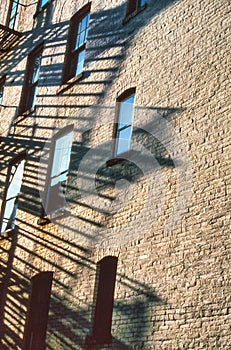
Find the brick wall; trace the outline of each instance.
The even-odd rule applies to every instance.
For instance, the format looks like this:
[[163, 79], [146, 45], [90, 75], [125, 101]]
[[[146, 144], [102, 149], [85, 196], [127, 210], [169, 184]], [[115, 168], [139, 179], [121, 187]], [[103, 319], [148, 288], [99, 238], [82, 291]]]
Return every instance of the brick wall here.
[[[35, 16], [37, 4], [27, 1], [21, 9], [18, 28], [24, 35], [11, 51], [1, 56], [0, 76], [7, 74], [1, 113], [1, 199], [3, 195], [5, 176], [9, 159], [21, 150], [26, 149], [28, 154], [17, 216], [17, 230], [12, 234], [4, 235], [0, 241], [1, 257], [1, 328], [3, 349], [22, 349], [24, 331], [29, 303], [31, 277], [42, 271], [54, 272], [47, 335], [47, 349], [85, 349], [85, 338], [92, 331], [94, 304], [94, 291], [97, 261], [108, 255], [117, 256], [118, 262], [112, 325], [112, 349], [230, 349], [230, 213], [229, 209], [230, 181], [229, 163], [230, 159], [228, 60], [230, 49], [229, 16], [230, 2], [209, 0], [147, 1], [147, 8], [123, 25], [126, 9], [125, 1], [92, 1], [90, 23], [83, 78], [64, 89], [61, 82], [70, 19], [87, 1], [54, 1]], [[69, 181], [69, 206], [66, 213], [53, 215], [50, 222], [44, 226], [38, 224], [42, 206], [38, 186], [47, 170], [39, 170], [41, 152], [53, 134], [71, 122], [75, 127]], [[103, 155], [112, 155], [116, 98], [130, 87], [136, 87], [133, 140], [134, 146], [141, 145], [139, 150], [131, 155], [132, 162], [127, 161], [106, 167]], [[28, 53], [43, 40], [44, 46], [39, 84], [36, 101], [36, 110], [26, 117], [18, 113]], [[84, 178], [93, 180], [97, 172], [98, 191], [85, 196], [79, 191], [77, 174], [85, 159], [94, 165], [96, 170], [85, 167]], [[1, 20], [5, 19], [3, 12], [10, 2], [6, 0], [1, 3]], [[124, 181], [123, 177], [131, 182], [130, 188]], [[121, 201], [116, 203], [116, 194]]]

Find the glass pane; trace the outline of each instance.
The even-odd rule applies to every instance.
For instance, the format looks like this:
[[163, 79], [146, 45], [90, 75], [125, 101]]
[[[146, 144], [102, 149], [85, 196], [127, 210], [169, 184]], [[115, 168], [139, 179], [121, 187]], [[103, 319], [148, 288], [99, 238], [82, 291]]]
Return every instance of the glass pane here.
[[47, 206], [46, 210], [48, 214], [64, 207], [66, 203], [65, 202], [65, 194], [66, 184], [69, 167], [71, 152], [73, 132], [69, 132], [68, 134], [64, 135], [57, 140], [55, 144], [55, 148], [52, 166], [51, 175], [51, 180], [50, 187], [47, 194], [48, 198]]
[[15, 206], [16, 198], [14, 198], [6, 202], [6, 204], [3, 218], [2, 225], [1, 233], [5, 232], [8, 229], [13, 229], [14, 221], [17, 207]]
[[86, 16], [79, 22], [77, 34], [76, 41], [75, 49], [77, 49], [83, 45], [86, 41], [87, 37], [87, 30], [88, 28], [90, 15], [89, 14]]
[[81, 73], [83, 69], [84, 63], [85, 50], [84, 50], [80, 52], [78, 56], [76, 71], [76, 76]]
[[82, 32], [78, 35], [76, 45], [76, 49], [83, 45], [85, 42], [85, 33], [84, 31]]
[[14, 29], [16, 26], [17, 21], [18, 17], [18, 5], [17, 1], [13, 1], [12, 4], [10, 15], [9, 24], [8, 23], [9, 28]]
[[36, 83], [39, 79], [40, 70], [41, 60], [41, 56], [42, 56], [40, 52], [39, 55], [40, 56], [35, 57], [33, 69], [32, 78], [32, 84]]
[[3, 87], [0, 87], [0, 106], [2, 104], [3, 94]]
[[87, 28], [89, 24], [89, 20], [90, 16], [89, 14], [87, 15], [82, 19], [81, 24], [81, 31], [86, 31]]
[[120, 103], [119, 117], [118, 124], [119, 124], [118, 126], [119, 130], [123, 125], [120, 124], [126, 124], [124, 125], [131, 124], [132, 124], [133, 115], [134, 103], [134, 95], [131, 96]]
[[15, 2], [13, 2], [11, 12], [10, 18], [11, 16], [11, 18], [14, 17], [17, 11], [17, 3]]
[[116, 153], [116, 155], [122, 154], [128, 151], [129, 151], [130, 147], [130, 143], [132, 132], [132, 127], [130, 126], [125, 129], [119, 132], [117, 136]]
[[49, 0], [40, 0], [40, 6], [38, 7], [43, 7]]
[[29, 102], [27, 108], [28, 110], [32, 109], [35, 105], [37, 90], [37, 85], [35, 85], [31, 87], [30, 96], [29, 94], [30, 99], [29, 97]]
[[11, 177], [9, 186], [7, 192], [6, 200], [10, 199], [10, 198], [18, 196], [18, 195], [20, 191], [22, 181], [23, 173], [24, 168], [25, 160], [23, 160], [15, 166], [12, 166], [12, 177]]
[[72, 138], [73, 132], [72, 132], [63, 136], [57, 140], [55, 145], [55, 149], [52, 167], [51, 178], [55, 177], [68, 170], [69, 166], [71, 151], [72, 142]]
[[17, 206], [17, 200], [21, 187], [25, 162], [25, 160], [22, 160], [21, 162], [16, 165], [12, 166], [10, 182], [7, 192], [6, 197], [6, 204], [5, 209], [3, 215], [3, 219], [1, 232], [3, 232], [7, 229], [13, 229], [16, 214]]
[[13, 29], [14, 27], [14, 18], [12, 19], [10, 19], [9, 24], [10, 25], [8, 25], [10, 29]]

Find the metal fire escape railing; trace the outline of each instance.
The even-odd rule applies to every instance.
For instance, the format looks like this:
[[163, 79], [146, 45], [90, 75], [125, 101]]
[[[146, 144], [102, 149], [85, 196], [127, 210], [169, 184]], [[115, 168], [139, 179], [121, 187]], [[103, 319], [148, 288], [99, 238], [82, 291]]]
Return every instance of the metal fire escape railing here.
[[1, 24], [0, 25], [0, 53], [2, 53], [8, 51], [15, 43], [21, 36], [21, 33], [18, 32], [13, 29], [12, 29]]

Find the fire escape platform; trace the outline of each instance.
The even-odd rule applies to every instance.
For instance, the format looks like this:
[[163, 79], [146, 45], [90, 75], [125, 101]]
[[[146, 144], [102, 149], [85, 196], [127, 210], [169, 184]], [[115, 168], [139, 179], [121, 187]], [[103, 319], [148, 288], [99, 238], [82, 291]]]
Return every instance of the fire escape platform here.
[[1, 24], [0, 25], [0, 53], [3, 53], [8, 51], [16, 42], [21, 37], [21, 33], [7, 27]]

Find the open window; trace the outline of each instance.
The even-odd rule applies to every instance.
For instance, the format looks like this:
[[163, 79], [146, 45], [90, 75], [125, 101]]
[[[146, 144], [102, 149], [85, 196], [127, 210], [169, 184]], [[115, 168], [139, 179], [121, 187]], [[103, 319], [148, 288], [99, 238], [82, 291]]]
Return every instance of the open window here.
[[51, 148], [49, 158], [49, 162], [47, 175], [46, 180], [44, 198], [43, 202], [44, 208], [44, 212], [42, 216], [46, 215], [51, 214], [62, 209], [66, 206], [65, 196], [71, 153], [73, 134], [73, 129], [74, 125], [69, 125], [64, 128], [54, 135], [51, 141]]
[[18, 206], [18, 199], [21, 188], [25, 163], [25, 157], [27, 153], [23, 152], [11, 160], [8, 169], [7, 173], [6, 180], [4, 195], [1, 209], [0, 230], [1, 234], [5, 232], [10, 231], [14, 229], [15, 225], [16, 214]]
[[86, 46], [90, 16], [90, 8], [91, 4], [89, 3], [86, 5], [71, 18], [66, 54], [64, 67], [63, 78], [63, 83], [65, 83], [72, 78], [77, 77], [82, 73], [84, 65], [84, 61]]
[[97, 267], [95, 289], [95, 305], [94, 312], [92, 333], [86, 339], [86, 344], [88, 345], [95, 344], [99, 345], [106, 344], [110, 344], [112, 341], [111, 328], [112, 322], [112, 318], [114, 299], [114, 293], [116, 277], [117, 265], [118, 258], [114, 256], [106, 256], [101, 260], [97, 263]]
[[126, 153], [130, 150], [130, 145], [132, 134], [132, 124], [134, 111], [135, 91], [135, 87], [127, 90], [121, 95], [117, 99], [117, 121], [115, 129], [115, 138], [114, 157], [118, 157]]
[[19, 114], [25, 113], [25, 112], [29, 111], [34, 108], [35, 105], [38, 86], [40, 73], [41, 61], [42, 58], [43, 44], [42, 44], [38, 46], [29, 54], [27, 63], [25, 79], [20, 103]]
[[33, 277], [31, 283], [31, 291], [30, 300], [24, 335], [24, 345], [23, 350], [46, 350], [46, 345], [45, 341], [46, 339], [46, 334], [48, 319], [49, 307], [51, 291], [53, 275], [53, 273], [49, 271], [44, 271], [46, 272], [41, 272]]

